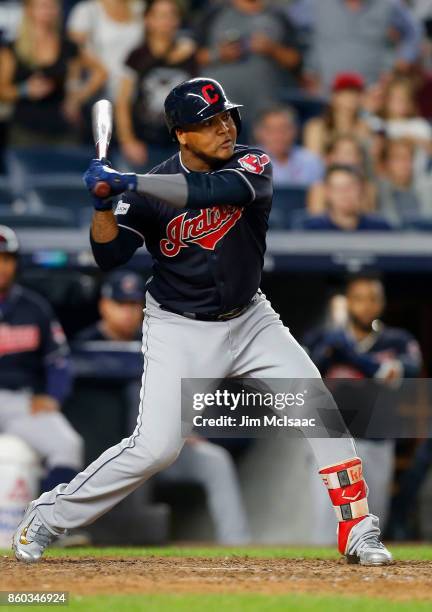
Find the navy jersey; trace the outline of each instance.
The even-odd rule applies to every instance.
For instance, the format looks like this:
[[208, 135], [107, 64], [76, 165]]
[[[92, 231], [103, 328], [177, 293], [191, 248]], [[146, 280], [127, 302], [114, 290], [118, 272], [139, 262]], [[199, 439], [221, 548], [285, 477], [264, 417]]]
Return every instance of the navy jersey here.
[[[210, 207], [177, 209], [162, 201], [150, 197], [129, 192], [124, 194], [115, 211], [119, 227], [140, 237], [153, 259], [153, 275], [147, 287], [154, 298], [163, 305], [174, 310], [201, 313], [221, 313], [249, 303], [259, 287], [265, 251], [265, 241], [272, 198], [272, 171], [269, 157], [259, 149], [237, 144], [234, 154], [229, 161], [207, 174], [220, 173], [235, 173], [243, 178], [251, 198], [244, 206], [216, 205]], [[177, 153], [154, 169], [152, 173], [171, 174], [191, 172], [182, 164], [181, 155]]]
[[35, 393], [46, 393], [61, 401], [70, 390], [71, 381], [68, 358], [69, 349], [62, 329], [55, 317], [50, 306], [42, 297], [15, 284], [4, 301], [0, 301], [0, 389], [20, 390], [25, 389]]
[[403, 368], [402, 377], [415, 377], [420, 375], [422, 360], [421, 353], [418, 343], [410, 333], [402, 329], [381, 325], [379, 330], [370, 334], [360, 342], [356, 342], [350, 333], [346, 329], [332, 330], [323, 330], [311, 333], [305, 337], [304, 343], [309, 350], [312, 359], [324, 377], [331, 378], [357, 378], [373, 377], [383, 363], [390, 360], [398, 360]]

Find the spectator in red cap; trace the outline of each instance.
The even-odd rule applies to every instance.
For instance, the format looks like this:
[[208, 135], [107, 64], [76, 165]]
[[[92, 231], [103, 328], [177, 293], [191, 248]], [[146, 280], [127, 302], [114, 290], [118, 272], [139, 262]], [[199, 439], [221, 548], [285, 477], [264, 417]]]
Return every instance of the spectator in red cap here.
[[319, 155], [323, 155], [330, 141], [340, 134], [355, 136], [363, 140], [368, 134], [368, 128], [361, 116], [361, 103], [364, 84], [363, 78], [358, 73], [341, 73], [335, 76], [332, 86], [332, 95], [329, 104], [321, 117], [313, 118], [306, 124], [304, 134], [304, 143], [307, 148]]

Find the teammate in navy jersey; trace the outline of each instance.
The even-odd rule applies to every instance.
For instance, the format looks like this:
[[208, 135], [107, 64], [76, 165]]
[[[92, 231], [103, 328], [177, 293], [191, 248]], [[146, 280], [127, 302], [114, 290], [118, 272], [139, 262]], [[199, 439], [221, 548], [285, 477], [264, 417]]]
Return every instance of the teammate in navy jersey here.
[[400, 328], [388, 327], [380, 321], [385, 305], [384, 289], [380, 280], [372, 277], [359, 275], [349, 280], [346, 290], [348, 320], [346, 325], [338, 328], [315, 330], [305, 337], [304, 343], [308, 348], [312, 359], [324, 377], [331, 378], [373, 378], [389, 380], [419, 376], [422, 359], [418, 343], [408, 331]]
[[81, 437], [72, 427], [61, 412], [61, 405], [71, 390], [72, 379], [69, 364], [69, 351], [64, 333], [49, 304], [40, 296], [22, 287], [15, 282], [18, 263], [18, 240], [12, 229], [0, 225], [0, 432], [18, 436], [31, 446], [46, 463], [46, 473], [41, 489], [46, 490], [74, 477], [82, 466], [83, 456], [83, 443]]
[[[93, 197], [95, 209], [91, 231], [91, 242], [96, 260], [102, 268], [109, 269], [126, 262], [144, 242], [153, 259], [153, 277], [148, 285], [143, 331], [144, 368], [138, 422], [133, 434], [105, 452], [84, 471], [67, 484], [60, 485], [31, 503], [15, 534], [13, 544], [17, 558], [24, 561], [37, 561], [55, 534], [94, 521], [155, 473], [173, 462], [184, 444], [181, 426], [181, 379], [210, 378], [217, 380], [229, 377], [279, 379], [314, 379], [316, 385], [323, 389], [318, 370], [290, 333], [259, 289], [265, 249], [265, 240], [272, 197], [272, 172], [269, 156], [259, 149], [235, 144], [241, 129], [239, 106], [229, 101], [220, 83], [207, 78], [197, 78], [180, 84], [171, 91], [165, 102], [166, 121], [170, 133], [179, 145], [180, 152], [147, 174], [118, 173], [104, 160], [93, 160], [84, 178], [92, 195], [98, 181], [109, 183], [112, 196], [123, 194], [114, 214], [111, 201]], [[378, 518], [369, 512], [361, 462], [351, 438], [310, 437], [309, 441], [337, 516], [339, 550], [349, 561], [369, 565], [382, 565], [391, 562], [391, 555], [379, 540]]]
[[[346, 324], [333, 329], [323, 328], [310, 333], [303, 339], [312, 359], [319, 369], [323, 377], [339, 379], [358, 379], [373, 378], [382, 382], [395, 383], [402, 378], [412, 378], [420, 375], [422, 363], [421, 351], [415, 338], [407, 330], [385, 326], [380, 319], [385, 307], [385, 293], [381, 280], [372, 276], [358, 275], [352, 277], [346, 285], [346, 303], [347, 317]], [[390, 490], [394, 471], [394, 440], [369, 439], [363, 437], [355, 441], [362, 457], [369, 488], [369, 498], [382, 523], [385, 523], [389, 509]], [[347, 409], [352, 409], [353, 405], [361, 407], [364, 423], [373, 415], [371, 402], [364, 401], [370, 388], [354, 387], [356, 394]], [[323, 507], [324, 499], [323, 503], [315, 506], [319, 519], [321, 533], [328, 531], [321, 525], [325, 522], [329, 525], [331, 518]], [[324, 539], [319, 540], [320, 544], [330, 543]]]

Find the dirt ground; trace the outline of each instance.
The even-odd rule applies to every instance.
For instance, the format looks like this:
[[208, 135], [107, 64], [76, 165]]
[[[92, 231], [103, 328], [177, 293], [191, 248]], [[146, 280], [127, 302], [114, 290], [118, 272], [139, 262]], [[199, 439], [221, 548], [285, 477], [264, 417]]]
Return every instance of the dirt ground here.
[[65, 590], [75, 595], [123, 593], [236, 593], [249, 592], [279, 594], [285, 593], [346, 594], [384, 597], [393, 600], [432, 600], [432, 561], [399, 562], [387, 567], [368, 568], [355, 565], [348, 565], [342, 560], [326, 560], [260, 559], [244, 557], [208, 558], [166, 558], [156, 557], [134, 558], [48, 558], [35, 565], [20, 564], [10, 557], [0, 557], [0, 580], [1, 590]]

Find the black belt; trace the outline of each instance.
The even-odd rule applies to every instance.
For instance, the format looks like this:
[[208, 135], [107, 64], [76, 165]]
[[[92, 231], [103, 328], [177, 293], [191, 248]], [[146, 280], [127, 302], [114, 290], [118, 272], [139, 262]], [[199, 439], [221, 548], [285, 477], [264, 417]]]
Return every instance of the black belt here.
[[160, 305], [161, 309], [180, 315], [187, 318], [196, 320], [205, 321], [225, 321], [233, 319], [238, 317], [248, 310], [252, 304], [257, 300], [255, 295], [250, 302], [246, 306], [237, 307], [229, 311], [220, 314], [208, 313], [202, 313], [184, 312], [176, 310], [166, 306]]

